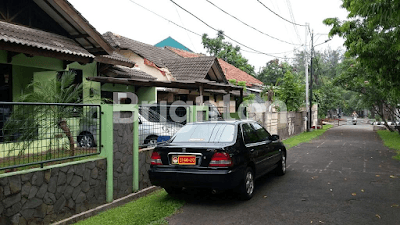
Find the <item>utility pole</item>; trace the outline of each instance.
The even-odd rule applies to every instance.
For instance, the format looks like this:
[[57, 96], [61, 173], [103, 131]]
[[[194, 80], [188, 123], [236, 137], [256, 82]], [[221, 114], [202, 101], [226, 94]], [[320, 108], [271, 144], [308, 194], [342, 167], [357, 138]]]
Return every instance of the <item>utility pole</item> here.
[[[307, 34], [309, 27], [308, 28], [308, 23], [306, 23], [305, 30], [305, 43], [304, 54], [305, 60], [304, 58], [305, 68], [305, 74], [306, 92], [306, 108], [305, 106], [306, 111], [308, 112], [309, 102], [309, 86], [308, 69], [308, 60], [307, 53], [308, 55], [307, 48]], [[309, 131], [308, 121], [306, 127], [307, 129], [305, 130]], [[306, 114], [307, 120], [308, 118], [308, 113]]]
[[311, 58], [310, 69], [310, 88], [310, 92], [309, 109], [309, 126], [311, 129], [312, 123], [312, 95], [313, 77], [313, 56], [314, 52], [313, 39], [313, 31], [312, 29], [311, 40], [311, 45], [310, 50], [311, 48], [311, 53], [310, 60]]

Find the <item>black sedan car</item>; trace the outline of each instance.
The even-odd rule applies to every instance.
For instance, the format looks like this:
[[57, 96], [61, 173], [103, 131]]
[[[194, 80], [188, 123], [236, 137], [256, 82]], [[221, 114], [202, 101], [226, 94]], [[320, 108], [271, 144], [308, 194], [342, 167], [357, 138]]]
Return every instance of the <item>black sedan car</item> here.
[[254, 121], [221, 121], [192, 123], [188, 124], [182, 128], [172, 137], [170, 141], [155, 148], [151, 157], [151, 166], [149, 172], [150, 179], [153, 185], [161, 186], [170, 194], [176, 194], [182, 191], [182, 187], [193, 188], [209, 188], [215, 190], [220, 190], [233, 189], [239, 192], [241, 198], [246, 200], [252, 198], [254, 191], [254, 183], [255, 179], [273, 170], [279, 175], [284, 175], [286, 171], [286, 161], [287, 155], [285, 146], [279, 140], [279, 135], [270, 135], [261, 125]]

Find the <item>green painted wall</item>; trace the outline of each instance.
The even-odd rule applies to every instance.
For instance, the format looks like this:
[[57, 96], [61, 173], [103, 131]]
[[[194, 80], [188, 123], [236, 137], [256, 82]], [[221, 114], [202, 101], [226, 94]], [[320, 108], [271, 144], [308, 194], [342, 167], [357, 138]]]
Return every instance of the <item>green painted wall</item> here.
[[43, 71], [43, 69], [37, 68], [28, 67], [20, 66], [14, 66], [13, 64], [12, 69], [12, 74], [13, 78], [12, 83], [13, 97], [13, 101], [18, 101], [19, 97], [23, 94], [27, 94], [33, 90], [27, 88], [27, 87], [33, 80], [33, 75], [34, 73]]
[[[86, 78], [90, 77], [94, 77], [97, 76], [97, 63], [95, 62], [89, 64], [83, 65], [78, 64], [80, 63], [74, 62], [76, 63], [69, 64], [68, 68], [78, 69], [82, 70], [83, 74], [83, 95], [84, 103], [96, 104], [100, 103], [101, 97], [101, 90], [100, 83], [98, 82], [87, 81]], [[93, 95], [91, 98], [90, 96], [91, 88], [92, 90]]]
[[[40, 56], [28, 57], [23, 54], [18, 54], [12, 58], [11, 64], [13, 65], [29, 67], [39, 68], [47, 70], [54, 70], [58, 71], [63, 70], [63, 61], [58, 59]], [[2, 50], [0, 50], [0, 63], [7, 63], [7, 52]]]
[[[12, 58], [11, 62], [13, 71], [13, 100], [17, 101], [19, 96], [29, 90], [26, 90], [27, 85], [32, 82], [33, 79], [43, 81], [55, 78], [55, 74], [59, 71], [64, 71], [63, 65], [63, 61], [53, 58], [38, 56], [28, 57], [23, 54], [18, 54]], [[67, 70], [70, 68], [79, 69], [83, 71], [83, 93], [84, 103], [100, 103], [100, 83], [96, 82], [86, 81], [87, 77], [97, 76], [97, 63], [95, 62], [83, 65], [76, 62], [75, 63], [69, 64]], [[7, 63], [7, 52], [0, 49], [0, 63]], [[90, 89], [92, 89], [93, 97], [89, 97], [91, 93]], [[36, 73], [37, 78], [34, 78], [34, 73]], [[49, 73], [51, 71], [54, 73]]]
[[0, 50], [0, 63], [6, 63], [7, 61], [7, 52], [2, 50]]
[[141, 87], [137, 90], [136, 91], [136, 95], [137, 95], [139, 100], [139, 104], [141, 104], [144, 102], [150, 103], [157, 102], [157, 92], [156, 87]]

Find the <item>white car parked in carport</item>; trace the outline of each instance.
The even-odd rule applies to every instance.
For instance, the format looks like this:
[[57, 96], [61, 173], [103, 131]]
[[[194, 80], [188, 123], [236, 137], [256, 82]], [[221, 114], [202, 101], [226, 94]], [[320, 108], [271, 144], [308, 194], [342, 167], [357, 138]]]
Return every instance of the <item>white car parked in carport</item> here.
[[[151, 109], [145, 110], [139, 109], [139, 146], [153, 146], [157, 144], [158, 139], [167, 140], [175, 134], [183, 125], [175, 122], [168, 121], [158, 113]], [[80, 120], [80, 129], [79, 134], [77, 137], [77, 142], [80, 147], [92, 147], [97, 146], [97, 140], [99, 127], [98, 124], [98, 119], [97, 110], [89, 110], [86, 116]]]

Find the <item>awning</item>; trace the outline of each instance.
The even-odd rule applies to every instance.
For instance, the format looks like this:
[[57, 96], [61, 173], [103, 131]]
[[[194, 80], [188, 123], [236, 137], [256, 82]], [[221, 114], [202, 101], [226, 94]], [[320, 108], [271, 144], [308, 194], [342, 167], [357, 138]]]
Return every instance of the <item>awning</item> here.
[[225, 84], [202, 80], [200, 81], [164, 81], [154, 80], [138, 79], [124, 78], [102, 77], [88, 77], [87, 80], [92, 81], [104, 83], [108, 83], [128, 85], [133, 86], [154, 87], [177, 88], [183, 89], [198, 90], [199, 88], [208, 89], [223, 90], [229, 93], [234, 90], [243, 92], [243, 87], [239, 86], [234, 86], [230, 84]]

